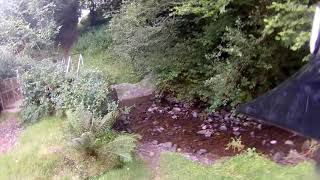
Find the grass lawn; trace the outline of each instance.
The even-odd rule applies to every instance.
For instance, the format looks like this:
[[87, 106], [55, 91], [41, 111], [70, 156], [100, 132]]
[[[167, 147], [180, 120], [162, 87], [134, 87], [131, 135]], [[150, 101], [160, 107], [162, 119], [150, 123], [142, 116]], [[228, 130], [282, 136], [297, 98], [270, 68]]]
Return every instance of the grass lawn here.
[[18, 144], [9, 152], [3, 155], [0, 155], [0, 179], [43, 179], [51, 177], [54, 173], [55, 169], [60, 162], [60, 158], [58, 154], [52, 154], [48, 157], [48, 147], [54, 147], [57, 143], [62, 141], [62, 131], [60, 130], [61, 120], [54, 118], [50, 118], [42, 122], [29, 127], [24, 131], [23, 131], [18, 139]]
[[161, 156], [160, 161], [160, 172], [162, 180], [316, 180], [314, 168], [312, 164], [307, 162], [294, 166], [282, 166], [268, 160], [254, 152], [248, 150], [248, 152], [232, 158], [226, 161], [222, 161], [217, 163], [212, 166], [206, 166], [195, 163], [185, 159], [181, 155], [173, 153], [166, 153]]

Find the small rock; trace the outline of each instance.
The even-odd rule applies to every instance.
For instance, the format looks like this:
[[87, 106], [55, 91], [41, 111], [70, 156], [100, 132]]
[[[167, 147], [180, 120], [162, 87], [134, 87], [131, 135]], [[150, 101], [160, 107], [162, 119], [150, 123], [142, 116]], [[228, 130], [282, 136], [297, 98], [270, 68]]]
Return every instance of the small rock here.
[[201, 149], [197, 151], [196, 154], [198, 155], [202, 155], [208, 152], [207, 151], [206, 149]]
[[175, 113], [173, 111], [169, 111], [168, 114], [173, 115]]
[[203, 135], [207, 138], [211, 137], [213, 133], [213, 130], [200, 130], [202, 131], [198, 131], [197, 134], [199, 134]]
[[152, 157], [156, 154], [153, 152], [149, 152], [149, 156]]
[[207, 127], [208, 126], [204, 125], [202, 127], [203, 130], [207, 129]]
[[208, 118], [207, 121], [209, 123], [213, 122], [213, 119], [212, 118]]
[[220, 125], [217, 124], [213, 124], [213, 127], [216, 128]]
[[294, 142], [290, 140], [286, 140], [284, 144], [286, 145], [293, 146], [294, 144]]
[[250, 134], [250, 136], [254, 138], [255, 136], [255, 134], [253, 130]]
[[243, 126], [247, 127], [251, 125], [250, 124], [249, 122], [245, 122], [244, 121]]
[[177, 152], [181, 152], [183, 150], [181, 148], [177, 148]]
[[220, 126], [219, 130], [222, 131], [227, 131], [228, 130], [226, 126], [222, 125], [223, 126]]
[[158, 125], [160, 123], [158, 121], [154, 121], [153, 124], [154, 125]]
[[272, 158], [273, 161], [278, 162], [282, 160], [283, 160], [283, 159], [285, 156], [286, 155], [282, 152], [278, 152], [274, 154]]
[[181, 108], [177, 107], [175, 107], [171, 110], [176, 113], [177, 113], [181, 111]]
[[159, 113], [163, 114], [161, 113], [165, 112], [163, 110], [159, 110]]
[[158, 141], [157, 140], [153, 140], [152, 143], [153, 145], [157, 145], [158, 143]]
[[195, 119], [196, 118], [198, 117], [198, 113], [194, 111], [193, 113], [192, 111], [192, 115]]
[[177, 119], [179, 117], [177, 115], [173, 115], [172, 118], [173, 119]]
[[260, 130], [262, 130], [262, 124], [260, 124], [256, 127]]
[[238, 127], [233, 127], [233, 131], [239, 131], [240, 128]]
[[159, 144], [159, 146], [167, 149], [171, 148], [173, 145], [173, 143], [171, 142], [165, 142], [167, 143], [163, 143]]
[[276, 140], [272, 140], [271, 142], [270, 140], [270, 144], [274, 145], [278, 143], [277, 142]]

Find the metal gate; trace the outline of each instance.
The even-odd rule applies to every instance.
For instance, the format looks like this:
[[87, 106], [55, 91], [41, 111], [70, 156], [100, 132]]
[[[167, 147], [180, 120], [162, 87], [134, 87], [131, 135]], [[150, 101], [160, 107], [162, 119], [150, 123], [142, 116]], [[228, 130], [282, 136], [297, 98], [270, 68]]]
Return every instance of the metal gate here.
[[18, 76], [13, 78], [9, 78], [0, 80], [0, 102], [3, 110], [7, 109], [13, 108], [15, 107], [15, 103], [22, 99], [20, 84]]

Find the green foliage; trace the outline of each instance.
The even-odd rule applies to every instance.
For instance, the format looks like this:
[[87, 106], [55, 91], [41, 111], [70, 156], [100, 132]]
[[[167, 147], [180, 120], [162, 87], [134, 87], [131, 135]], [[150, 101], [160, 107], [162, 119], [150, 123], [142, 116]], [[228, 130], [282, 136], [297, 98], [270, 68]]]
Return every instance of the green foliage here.
[[108, 80], [100, 72], [96, 71], [83, 69], [78, 75], [74, 73], [65, 73], [66, 68], [63, 64], [57, 63], [53, 63], [49, 61], [42, 61], [31, 64], [22, 78], [22, 89], [24, 100], [22, 115], [23, 122], [35, 122], [44, 116], [54, 114], [59, 110], [63, 112], [70, 110], [74, 110], [79, 107], [83, 107], [93, 113], [96, 117], [105, 115], [116, 108], [116, 103], [112, 101], [108, 88]]
[[226, 146], [226, 150], [232, 149], [234, 151], [238, 151], [238, 152], [243, 150], [245, 147], [242, 143], [241, 138], [241, 137], [237, 138], [231, 138], [231, 140]]
[[112, 41], [111, 34], [107, 29], [106, 31], [106, 26], [101, 26], [91, 30], [80, 35], [72, 50], [76, 54], [82, 54], [85, 62], [84, 65], [89, 68], [93, 68], [98, 69], [104, 73], [104, 76], [107, 76], [112, 83], [118, 83], [129, 82], [134, 83], [138, 82], [140, 78], [134, 70], [132, 64], [128, 62], [119, 60], [121, 58], [118, 56], [109, 49], [111, 45]]
[[264, 31], [264, 35], [269, 35], [275, 33], [276, 35], [275, 39], [280, 41], [286, 46], [295, 51], [303, 47], [309, 41], [311, 25], [311, 18], [314, 12], [314, 8], [308, 7], [309, 1], [303, 0], [305, 1], [297, 0], [291, 0], [283, 2], [272, 2], [271, 6], [266, 7], [273, 12], [273, 13], [264, 20], [266, 25]]
[[[116, 111], [112, 111], [103, 117], [95, 117], [88, 111], [81, 109], [74, 111], [70, 111], [67, 113], [68, 125], [68, 132], [71, 136], [71, 146], [79, 151], [83, 151], [86, 155], [90, 156], [94, 156], [105, 161], [109, 161], [112, 159], [119, 159], [122, 161], [127, 162], [132, 161], [132, 153], [136, 146], [136, 138], [132, 136], [127, 135], [123, 135], [117, 136], [115, 132], [113, 132], [112, 127], [116, 119]], [[117, 163], [117, 161], [114, 162]]]
[[17, 73], [16, 71], [18, 70], [18, 64], [19, 64], [16, 56], [9, 51], [5, 48], [1, 48], [0, 46], [0, 79], [10, 78], [11, 77], [15, 77]]
[[[306, 6], [305, 2], [291, 1], [287, 3], [275, 1], [271, 2], [247, 0], [241, 1], [220, 0], [216, 1], [197, 1], [193, 0], [183, 1], [172, 1], [160, 0], [146, 1], [136, 0], [127, 3], [123, 6], [119, 14], [112, 19], [110, 29], [112, 36], [112, 50], [126, 62], [131, 62], [135, 68], [142, 74], [151, 73], [155, 74], [159, 88], [163, 91], [168, 91], [175, 94], [179, 99], [188, 100], [197, 99], [209, 104], [213, 110], [222, 106], [234, 107], [238, 104], [248, 100], [267, 91], [285, 79], [295, 71], [303, 64], [301, 60], [306, 56], [307, 52], [303, 46], [308, 35], [306, 31], [310, 26], [304, 27], [308, 22], [308, 15], [312, 10]], [[281, 34], [281, 42], [274, 39]], [[273, 19], [280, 20], [275, 23], [268, 23]], [[280, 33], [289, 31], [294, 33]], [[288, 7], [290, 5], [297, 8]], [[301, 32], [302, 28], [306, 32]]]
[[53, 44], [53, 40], [52, 38], [58, 31], [56, 23], [52, 17], [54, 14], [54, 9], [55, 5], [52, 1], [48, 0], [40, 0], [42, 1], [34, 0], [31, 1], [27, 0], [14, 0], [10, 1], [1, 1], [0, 4], [1, 8], [0, 13], [2, 20], [0, 23], [0, 45], [10, 46], [16, 52], [29, 52], [34, 49], [50, 48]]

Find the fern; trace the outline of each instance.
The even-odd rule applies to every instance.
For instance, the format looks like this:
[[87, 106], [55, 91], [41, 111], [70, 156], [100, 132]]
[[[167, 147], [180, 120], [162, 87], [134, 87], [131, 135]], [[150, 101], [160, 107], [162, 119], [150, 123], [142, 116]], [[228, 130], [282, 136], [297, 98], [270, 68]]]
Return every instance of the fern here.
[[113, 141], [107, 144], [98, 151], [103, 155], [107, 157], [114, 156], [120, 157], [124, 162], [128, 162], [132, 161], [132, 153], [136, 147], [136, 141], [137, 141], [136, 137], [127, 135], [120, 135]]

